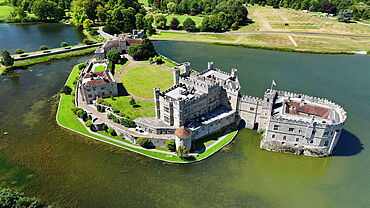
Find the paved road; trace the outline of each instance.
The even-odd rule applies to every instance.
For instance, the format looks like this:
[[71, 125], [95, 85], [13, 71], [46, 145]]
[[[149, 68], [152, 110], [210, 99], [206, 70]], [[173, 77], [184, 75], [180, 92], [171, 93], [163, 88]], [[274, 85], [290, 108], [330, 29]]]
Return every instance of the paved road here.
[[[69, 49], [62, 48], [57, 50], [53, 50], [47, 53], [42, 52], [38, 53], [30, 54], [27, 56], [22, 57], [18, 56], [19, 57], [13, 57], [15, 61], [23, 60], [28, 59], [40, 57], [56, 54], [66, 53], [69, 52], [84, 49], [99, 46], [103, 44], [101, 43], [97, 43], [95, 44], [88, 45], [76, 46], [71, 46], [71, 48]], [[46, 51], [48, 51], [47, 49]]]
[[109, 39], [114, 39], [114, 36], [107, 33], [103, 31], [103, 26], [100, 26], [97, 31], [101, 37], [103, 37], [108, 40]]
[[370, 38], [370, 36], [362, 35], [356, 35], [344, 34], [328, 33], [308, 32], [304, 32], [284, 31], [238, 31], [234, 31], [221, 33], [209, 32], [192, 32], [173, 30], [163, 30], [157, 29], [157, 31], [164, 32], [184, 33], [195, 34], [257, 34], [261, 33], [274, 34], [301, 34], [320, 35], [334, 36], [353, 37], [359, 37]]

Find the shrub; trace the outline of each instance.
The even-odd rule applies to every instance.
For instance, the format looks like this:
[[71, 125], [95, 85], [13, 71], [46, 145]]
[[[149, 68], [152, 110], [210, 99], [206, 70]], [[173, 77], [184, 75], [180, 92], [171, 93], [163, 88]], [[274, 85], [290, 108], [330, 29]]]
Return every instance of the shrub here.
[[156, 56], [151, 60], [153, 61], [157, 64], [159, 65], [164, 63], [164, 61], [162, 57], [160, 56]]
[[86, 127], [89, 127], [90, 128], [93, 124], [92, 120], [87, 120], [85, 123]]
[[185, 146], [179, 146], [178, 150], [176, 152], [178, 156], [178, 157], [183, 158], [184, 158], [188, 157], [188, 153], [189, 153]]
[[96, 107], [98, 112], [105, 112], [105, 107], [100, 105], [97, 105]]
[[75, 106], [74, 105], [71, 109], [72, 112], [76, 115], [78, 110], [82, 110], [82, 109]]
[[68, 45], [68, 43], [66, 42], [62, 42], [61, 45], [61, 47], [67, 47]]
[[118, 60], [118, 64], [122, 64], [121, 65], [125, 64], [128, 60], [127, 58], [123, 57]]
[[16, 49], [15, 52], [17, 54], [23, 54], [25, 51], [21, 49]]
[[117, 135], [116, 131], [112, 128], [109, 128], [107, 131], [109, 134], [113, 136], [117, 136]]
[[131, 98], [130, 102], [129, 100], [130, 105], [132, 105], [132, 106], [136, 104], [136, 102], [134, 98]]
[[143, 137], [139, 137], [136, 141], [138, 142], [136, 143], [143, 147], [147, 147], [150, 143], [151, 142], [150, 139]]
[[154, 57], [157, 54], [155, 50], [154, 46], [150, 40], [146, 38], [146, 39], [143, 40], [141, 44], [137, 44], [135, 45], [129, 46], [128, 50], [128, 54], [134, 58], [136, 60], [146, 60], [150, 58], [150, 57]]
[[174, 17], [174, 19], [173, 17], [170, 23], [170, 28], [174, 30], [178, 29], [178, 27], [180, 23], [178, 19]]
[[68, 86], [67, 85], [63, 87], [61, 91], [61, 93], [63, 93], [67, 95], [70, 95], [72, 91], [72, 89]]
[[176, 150], [175, 141], [173, 140], [167, 140], [165, 144], [167, 149], [171, 151], [175, 151]]
[[83, 63], [78, 65], [78, 70], [81, 70], [85, 68], [87, 64], [88, 63]]
[[42, 50], [48, 50], [49, 49], [46, 45], [42, 45], [42, 47], [41, 45], [39, 49]]
[[95, 41], [90, 40], [86, 38], [84, 39], [83, 39], [82, 43], [86, 45], [90, 45], [95, 43]]
[[108, 126], [104, 123], [103, 122], [101, 129], [102, 127], [102, 130], [107, 132], [108, 128]]
[[107, 117], [107, 118], [111, 120], [116, 117], [112, 114], [108, 114]]
[[231, 29], [234, 30], [238, 30], [239, 28], [239, 24], [240, 23], [236, 22], [232, 24]]
[[85, 121], [86, 121], [88, 117], [87, 112], [82, 109], [81, 109], [76, 112], [76, 113], [78, 117]]
[[129, 119], [124, 118], [120, 120], [121, 125], [122, 125], [129, 128], [134, 128], [136, 127], [136, 123], [130, 119]]
[[190, 31], [195, 31], [196, 29], [196, 25], [194, 21], [190, 18], [188, 17], [183, 23], [183, 29], [185, 29], [187, 31], [192, 32]]

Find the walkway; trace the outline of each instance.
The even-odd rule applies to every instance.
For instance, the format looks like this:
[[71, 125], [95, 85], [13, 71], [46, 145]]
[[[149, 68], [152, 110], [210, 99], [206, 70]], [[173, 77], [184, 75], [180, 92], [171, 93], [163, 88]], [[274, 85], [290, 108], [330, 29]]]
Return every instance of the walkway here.
[[114, 36], [109, 34], [103, 31], [103, 26], [100, 26], [97, 31], [99, 33], [99, 37], [100, 36], [106, 39], [106, 40], [113, 39], [116, 37]]
[[370, 36], [362, 35], [358, 35], [342, 34], [328, 33], [308, 32], [304, 32], [284, 31], [239, 31], [235, 31], [219, 33], [213, 32], [192, 32], [173, 30], [163, 30], [157, 29], [157, 31], [164, 32], [182, 33], [197, 34], [253, 34], [260, 33], [275, 34], [273, 33], [280, 34], [302, 34], [321, 35], [334, 36], [353, 37], [359, 37], [370, 38]]
[[[42, 52], [31, 54], [27, 55], [29, 56], [19, 57], [13, 57], [15, 61], [23, 60], [28, 59], [40, 57], [52, 55], [57, 54], [65, 53], [73, 51], [80, 50], [88, 48], [95, 47], [102, 45], [102, 43], [97, 43], [95, 44], [88, 45], [76, 46], [70, 46], [72, 47], [68, 49], [64, 48], [59, 49], [55, 50], [52, 50], [49, 52], [48, 53]], [[46, 51], [48, 51], [47, 49]]]
[[[120, 82], [120, 77], [121, 79], [122, 74], [126, 69], [137, 66], [154, 66], [162, 68], [167, 70], [173, 72], [173, 69], [169, 67], [161, 65], [146, 63], [138, 61], [136, 61], [130, 56], [126, 54], [125, 53], [125, 57], [128, 59], [129, 63], [128, 65], [120, 69], [120, 71], [115, 74], [114, 77], [116, 81], [116, 82]], [[136, 96], [127, 92], [129, 95], [129, 97], [136, 99], [134, 100], [145, 101], [154, 101], [154, 98], [145, 98]]]

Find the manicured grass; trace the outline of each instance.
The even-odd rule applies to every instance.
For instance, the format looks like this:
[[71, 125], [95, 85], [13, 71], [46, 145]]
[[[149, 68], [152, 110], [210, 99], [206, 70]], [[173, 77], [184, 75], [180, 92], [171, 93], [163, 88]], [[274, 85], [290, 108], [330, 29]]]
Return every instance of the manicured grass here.
[[96, 67], [92, 70], [95, 72], [98, 72], [103, 71], [107, 68], [106, 67], [102, 65], [100, 65]]
[[131, 62], [128, 61], [124, 64], [117, 64], [116, 63], [115, 68], [114, 72], [115, 70], [114, 74], [115, 74], [120, 71], [120, 70], [126, 66]]
[[203, 17], [201, 16], [197, 16], [183, 15], [174, 14], [166, 16], [167, 20], [167, 25], [170, 26], [170, 23], [171, 21], [174, 17], [178, 19], [180, 23], [180, 26], [182, 26], [184, 21], [188, 18], [190, 18], [195, 22], [197, 27], [201, 26], [202, 21]]
[[153, 87], [159, 87], [163, 90], [167, 89], [173, 85], [173, 79], [172, 72], [157, 66], [135, 66], [125, 70], [122, 74], [121, 81], [128, 92], [136, 96], [146, 98], [154, 98], [153, 91]]
[[92, 53], [95, 51], [96, 47], [91, 47], [93, 48], [90, 48], [74, 51], [69, 52], [60, 54], [56, 54], [42, 57], [28, 59], [17, 61], [15, 62], [14, 66], [17, 67], [24, 67], [47, 62], [52, 62], [57, 61], [63, 59], [79, 56], [80, 56]]
[[139, 3], [141, 3], [145, 5], [145, 6], [149, 6], [148, 0], [139, 0]]
[[0, 6], [0, 19], [4, 19], [8, 17], [9, 17], [10, 14], [13, 9], [11, 6]]
[[[163, 57], [163, 59], [164, 63], [160, 65], [166, 66], [170, 68], [176, 67], [178, 64], [177, 64], [173, 61]], [[145, 63], [150, 63], [150, 61], [148, 60], [144, 60], [146, 61], [139, 61]]]
[[83, 64], [85, 63], [82, 63], [75, 65], [72, 70], [68, 79], [65, 85], [66, 85], [70, 87], [74, 87], [74, 84], [73, 83], [79, 75], [81, 71], [78, 70], [78, 66]]
[[130, 97], [122, 96], [121, 97], [107, 98], [103, 99], [112, 106], [112, 108], [119, 110], [121, 114], [124, 114], [124, 117], [129, 117], [132, 119], [134, 119], [142, 117], [154, 117], [155, 115], [155, 107], [154, 102], [146, 101], [138, 101], [137, 99], [135, 107], [134, 107], [129, 103], [131, 99]]

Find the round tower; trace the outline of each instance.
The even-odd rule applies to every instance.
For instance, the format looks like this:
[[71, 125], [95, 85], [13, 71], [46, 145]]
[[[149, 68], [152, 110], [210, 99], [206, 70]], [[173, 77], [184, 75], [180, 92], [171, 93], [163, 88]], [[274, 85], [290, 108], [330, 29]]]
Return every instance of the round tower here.
[[192, 143], [191, 137], [192, 131], [189, 129], [183, 126], [179, 127], [181, 128], [176, 129], [175, 133], [175, 137], [176, 149], [177, 149], [181, 146], [185, 146], [185, 148], [189, 151], [190, 151]]

